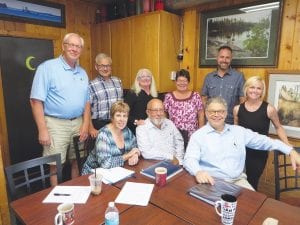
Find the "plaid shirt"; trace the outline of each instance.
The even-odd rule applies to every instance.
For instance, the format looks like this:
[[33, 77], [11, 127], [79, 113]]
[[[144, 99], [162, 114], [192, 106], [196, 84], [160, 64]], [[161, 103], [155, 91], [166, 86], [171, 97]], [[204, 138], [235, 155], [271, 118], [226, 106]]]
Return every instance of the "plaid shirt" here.
[[108, 80], [104, 80], [102, 76], [97, 76], [95, 79], [89, 82], [89, 88], [91, 108], [91, 115], [92, 119], [97, 119], [106, 120], [110, 119], [110, 109], [113, 103], [119, 100], [123, 100], [123, 92], [121, 80], [119, 78], [112, 76]]

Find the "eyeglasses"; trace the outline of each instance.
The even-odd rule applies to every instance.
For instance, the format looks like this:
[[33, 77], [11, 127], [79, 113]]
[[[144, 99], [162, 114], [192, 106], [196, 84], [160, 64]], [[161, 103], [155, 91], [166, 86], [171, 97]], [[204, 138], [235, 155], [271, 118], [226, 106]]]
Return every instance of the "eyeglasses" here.
[[225, 110], [207, 110], [207, 112], [210, 116], [215, 115], [224, 115], [225, 114]]
[[177, 83], [182, 84], [187, 84], [188, 82], [188, 80], [176, 80]]
[[111, 69], [111, 65], [107, 64], [109, 65], [100, 64], [96, 64], [97, 68], [100, 69]]
[[164, 112], [164, 109], [148, 109], [149, 111], [157, 113], [159, 112], [160, 113]]
[[152, 79], [151, 76], [140, 76], [139, 75], [138, 80], [151, 80]]
[[80, 50], [82, 49], [82, 46], [81, 45], [77, 45], [72, 43], [65, 42], [64, 44], [68, 47], [66, 48], [72, 49], [70, 48], [74, 49], [75, 47], [75, 49]]

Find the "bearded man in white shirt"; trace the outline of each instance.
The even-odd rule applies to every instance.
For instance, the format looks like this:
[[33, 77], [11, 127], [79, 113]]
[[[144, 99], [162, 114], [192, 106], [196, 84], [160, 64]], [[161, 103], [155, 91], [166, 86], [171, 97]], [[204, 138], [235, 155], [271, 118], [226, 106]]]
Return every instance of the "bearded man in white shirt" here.
[[165, 118], [164, 106], [162, 101], [158, 99], [153, 99], [148, 102], [146, 112], [148, 116], [143, 125], [139, 125], [136, 130], [137, 141], [138, 147], [140, 151], [143, 158], [147, 159], [166, 160], [170, 160], [177, 161], [182, 164], [184, 153], [184, 144], [182, 136], [171, 120]]

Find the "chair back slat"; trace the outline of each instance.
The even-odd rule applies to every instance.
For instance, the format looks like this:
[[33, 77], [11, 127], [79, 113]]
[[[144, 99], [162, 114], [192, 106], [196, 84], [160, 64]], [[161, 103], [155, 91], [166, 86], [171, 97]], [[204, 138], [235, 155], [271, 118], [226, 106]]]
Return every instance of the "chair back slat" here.
[[34, 192], [38, 190], [44, 189], [51, 185], [49, 181], [50, 177], [55, 174], [46, 173], [46, 165], [52, 163], [56, 163], [56, 174], [58, 183], [62, 182], [62, 171], [61, 158], [60, 154], [55, 154], [51, 155], [37, 158], [18, 163], [7, 167], [5, 169], [8, 187], [11, 199], [14, 200], [18, 198]]
[[84, 142], [80, 142], [79, 138], [81, 137], [77, 135], [73, 137], [73, 141], [75, 152], [77, 163], [80, 175], [81, 175], [81, 172], [83, 165], [85, 162], [90, 152], [94, 147], [95, 143], [95, 139], [90, 136]]
[[[274, 152], [274, 164], [275, 184], [275, 199], [280, 200], [280, 195], [282, 192], [286, 192], [296, 190], [300, 190], [300, 176], [299, 172], [292, 169], [292, 165], [290, 161], [288, 160], [286, 155], [276, 150]], [[298, 152], [300, 153], [300, 147], [295, 147], [294, 149]]]

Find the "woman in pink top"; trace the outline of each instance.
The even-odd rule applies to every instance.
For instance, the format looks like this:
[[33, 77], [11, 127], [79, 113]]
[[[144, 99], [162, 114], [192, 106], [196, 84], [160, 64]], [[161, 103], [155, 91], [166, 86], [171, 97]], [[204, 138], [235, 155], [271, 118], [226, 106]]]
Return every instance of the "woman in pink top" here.
[[192, 133], [200, 127], [204, 125], [204, 113], [203, 106], [199, 92], [190, 91], [188, 85], [189, 87], [190, 78], [189, 71], [182, 69], [176, 72], [176, 80], [175, 78], [176, 86], [176, 90], [165, 95], [164, 104], [165, 110], [168, 114], [170, 120], [172, 120], [177, 128], [179, 129], [183, 136], [185, 143], [185, 147], [186, 147], [188, 140]]

